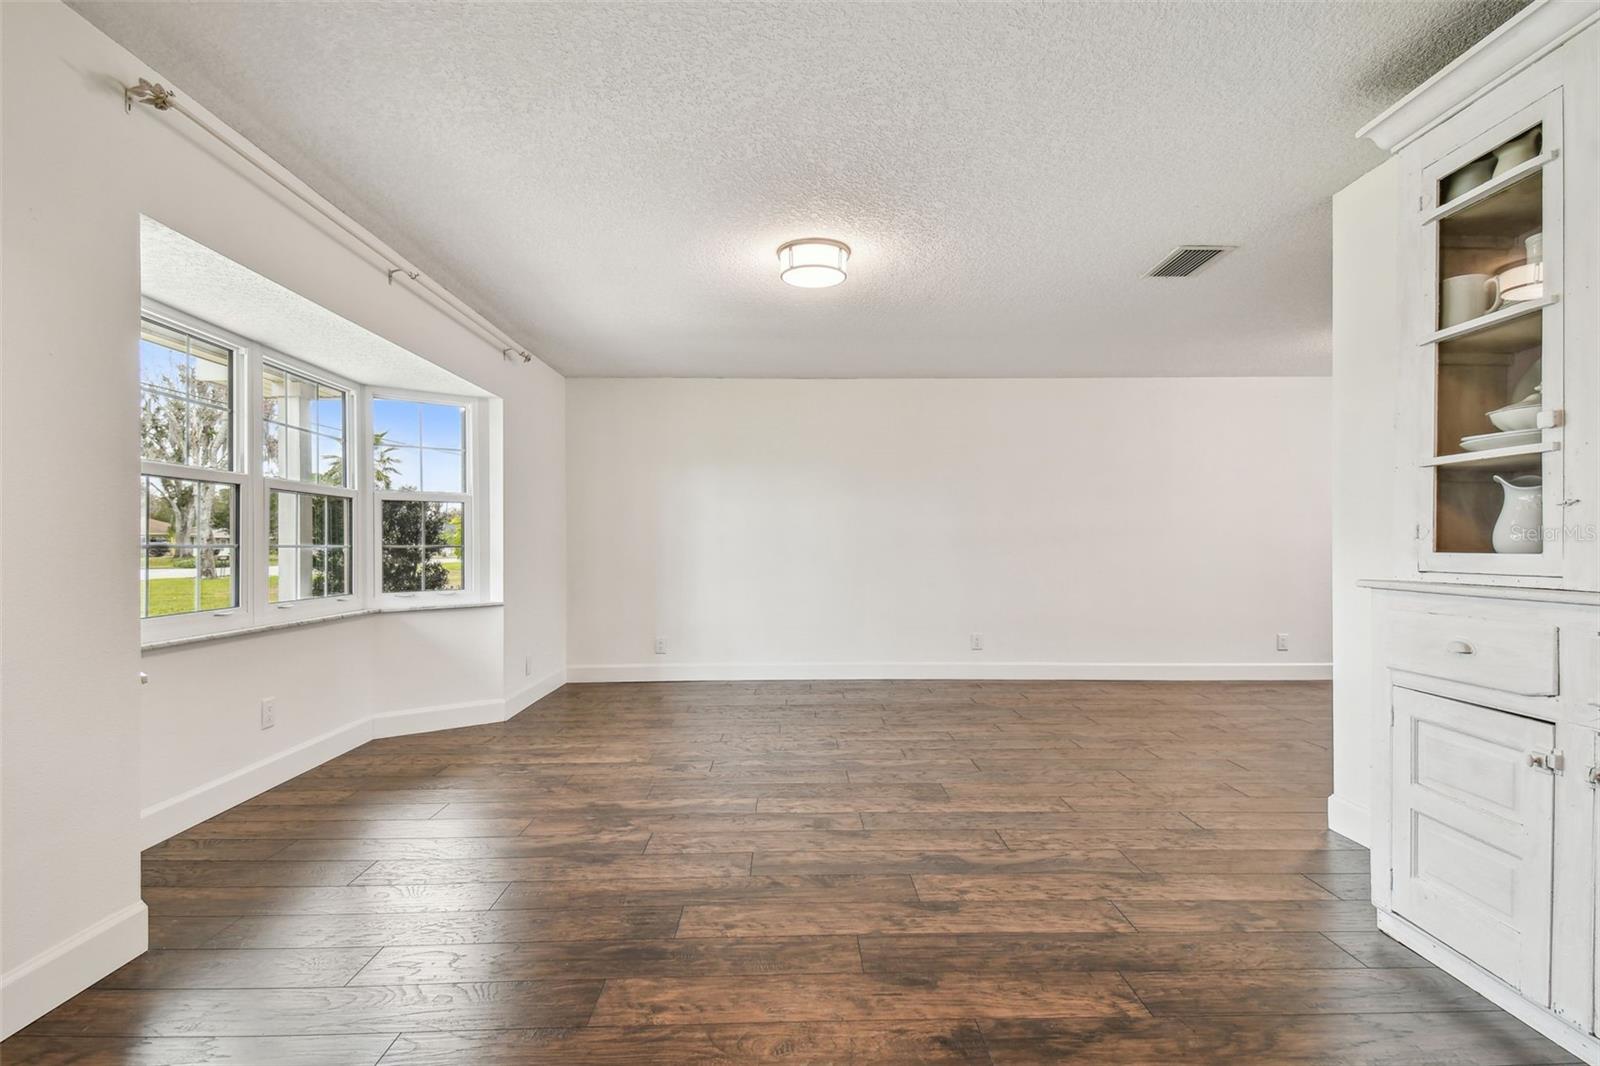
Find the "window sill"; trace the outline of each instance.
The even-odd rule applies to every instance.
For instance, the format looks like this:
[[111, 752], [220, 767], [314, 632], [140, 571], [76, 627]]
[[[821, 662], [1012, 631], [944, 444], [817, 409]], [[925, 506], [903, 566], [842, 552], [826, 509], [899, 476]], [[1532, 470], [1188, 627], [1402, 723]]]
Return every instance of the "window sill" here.
[[225, 631], [149, 641], [141, 643], [141, 652], [148, 652], [203, 643], [247, 637], [290, 629], [383, 614], [409, 613], [503, 607], [503, 600], [472, 600], [463, 602], [442, 602], [422, 604], [414, 606], [381, 606], [306, 618], [292, 619]]

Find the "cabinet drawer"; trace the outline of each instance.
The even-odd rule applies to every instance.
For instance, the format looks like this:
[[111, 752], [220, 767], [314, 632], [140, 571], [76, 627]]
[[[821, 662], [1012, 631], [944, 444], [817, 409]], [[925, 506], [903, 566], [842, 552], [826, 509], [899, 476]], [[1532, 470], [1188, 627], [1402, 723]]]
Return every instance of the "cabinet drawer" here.
[[1389, 614], [1389, 665], [1397, 669], [1522, 695], [1549, 696], [1558, 693], [1557, 632], [1555, 625], [1527, 622], [1513, 622], [1417, 611], [1394, 611]]

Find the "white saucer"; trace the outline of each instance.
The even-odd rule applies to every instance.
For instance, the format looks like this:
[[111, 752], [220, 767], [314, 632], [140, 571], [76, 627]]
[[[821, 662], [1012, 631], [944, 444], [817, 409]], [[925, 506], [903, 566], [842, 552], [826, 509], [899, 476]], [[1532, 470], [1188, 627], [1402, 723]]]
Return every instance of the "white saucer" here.
[[1542, 430], [1535, 429], [1504, 431], [1463, 437], [1460, 442], [1463, 450], [1471, 452], [1513, 447], [1539, 443], [1542, 437]]

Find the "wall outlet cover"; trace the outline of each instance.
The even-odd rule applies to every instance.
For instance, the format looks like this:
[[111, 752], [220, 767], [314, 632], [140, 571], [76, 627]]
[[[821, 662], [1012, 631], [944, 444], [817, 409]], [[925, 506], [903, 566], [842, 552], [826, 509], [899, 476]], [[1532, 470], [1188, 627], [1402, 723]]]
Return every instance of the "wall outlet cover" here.
[[1289, 650], [1289, 634], [1285, 633], [1278, 633], [1276, 636], [1276, 650], [1280, 652], [1285, 652]]
[[974, 633], [970, 634], [969, 648], [973, 651], [979, 651], [983, 650], [983, 633]]
[[665, 637], [656, 637], [654, 641], [654, 653], [658, 655], [665, 655], [667, 650], [666, 643]]
[[260, 708], [260, 728], [264, 730], [274, 728], [276, 721], [276, 703], [275, 698], [266, 698], [261, 701]]

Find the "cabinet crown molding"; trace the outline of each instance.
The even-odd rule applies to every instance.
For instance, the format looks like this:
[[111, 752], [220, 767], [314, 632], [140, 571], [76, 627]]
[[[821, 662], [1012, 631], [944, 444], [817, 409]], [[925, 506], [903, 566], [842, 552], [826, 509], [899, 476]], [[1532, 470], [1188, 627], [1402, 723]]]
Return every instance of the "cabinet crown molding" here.
[[1356, 133], [1357, 138], [1367, 138], [1384, 151], [1396, 151], [1437, 125], [1455, 115], [1485, 93], [1561, 45], [1572, 36], [1600, 20], [1600, 0], [1536, 0], [1370, 122]]

